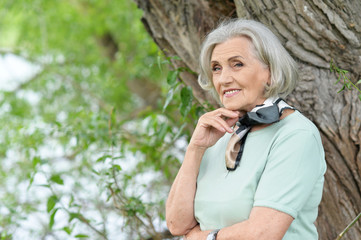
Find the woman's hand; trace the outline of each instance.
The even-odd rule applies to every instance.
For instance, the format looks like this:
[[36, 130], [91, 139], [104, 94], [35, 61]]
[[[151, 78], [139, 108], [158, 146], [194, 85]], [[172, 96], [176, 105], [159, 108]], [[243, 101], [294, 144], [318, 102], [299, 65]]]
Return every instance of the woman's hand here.
[[233, 133], [233, 129], [231, 127], [237, 122], [241, 112], [229, 110], [224, 108], [219, 108], [219, 109], [209, 112], [203, 115], [199, 118], [198, 123], [192, 136], [190, 143], [193, 147], [206, 148], [213, 146], [226, 132]]
[[211, 231], [201, 231], [199, 224], [198, 224], [188, 233], [184, 236], [183, 240], [202, 240], [206, 239], [208, 235]]

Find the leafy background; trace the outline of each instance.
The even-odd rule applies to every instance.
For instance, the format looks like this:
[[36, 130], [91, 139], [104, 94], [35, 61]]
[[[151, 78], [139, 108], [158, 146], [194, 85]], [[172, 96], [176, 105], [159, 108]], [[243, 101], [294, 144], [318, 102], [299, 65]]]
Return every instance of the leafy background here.
[[[0, 95], [0, 158], [0, 239], [165, 239], [170, 237], [165, 224], [164, 205], [169, 188], [179, 167], [195, 121], [204, 109], [193, 101], [191, 89], [183, 85], [178, 74], [186, 69], [175, 69], [171, 63], [172, 58], [165, 58], [146, 32], [140, 20], [142, 14], [131, 0], [65, 0], [59, 1], [37, 0], [1, 0], [0, 5], [0, 58], [16, 57], [31, 66], [32, 74], [24, 78], [13, 78], [11, 82], [2, 83]], [[22, 68], [14, 70], [21, 72]]]
[[[171, 184], [179, 167], [195, 121], [204, 110], [193, 98], [191, 90], [182, 83], [178, 73], [189, 70], [175, 68], [171, 63], [178, 57], [165, 58], [147, 33], [140, 21], [142, 14], [131, 0], [0, 0], [0, 63], [8, 59], [17, 59], [27, 65], [5, 66], [13, 75], [11, 81], [5, 81], [0, 69], [0, 198], [0, 240], [26, 239], [172, 239], [165, 225], [164, 204]], [[339, 76], [338, 81], [342, 86], [341, 91], [354, 88], [361, 93], [358, 87], [361, 80], [354, 84], [348, 79], [346, 71], [337, 67], [331, 62], [329, 68]], [[360, 218], [360, 213], [353, 222]]]

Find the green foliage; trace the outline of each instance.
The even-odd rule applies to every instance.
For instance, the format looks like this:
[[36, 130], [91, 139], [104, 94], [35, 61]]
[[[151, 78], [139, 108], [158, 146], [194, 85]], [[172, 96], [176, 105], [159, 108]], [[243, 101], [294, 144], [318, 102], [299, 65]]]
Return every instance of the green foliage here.
[[[178, 57], [164, 58], [144, 29], [140, 20], [142, 14], [130, 0], [108, 1], [81, 0], [49, 1], [42, 0], [24, 1], [5, 0], [0, 2], [0, 56], [15, 55], [31, 64], [37, 73], [0, 92], [0, 119], [4, 124], [0, 131], [0, 156], [2, 160], [0, 167], [0, 239], [41, 239], [51, 236], [61, 239], [115, 239], [145, 239], [151, 237], [159, 240], [165, 230], [164, 205], [167, 193], [178, 169], [195, 121], [204, 110], [193, 97], [191, 89], [183, 84], [180, 75], [186, 69], [173, 67], [171, 62]], [[153, 93], [156, 97], [148, 98]]]
[[338, 92], [339, 93], [345, 90], [346, 89], [351, 90], [354, 88], [360, 93], [358, 96], [358, 97], [361, 102], [361, 91], [359, 87], [356, 86], [361, 84], [361, 79], [354, 83], [349, 79], [347, 75], [348, 71], [343, 69], [338, 68], [333, 61], [332, 59], [330, 62], [330, 70], [331, 72], [335, 72], [337, 74], [338, 78], [335, 84], [342, 83], [342, 87], [341, 88]]
[[340, 240], [349, 230], [360, 218], [361, 220], [361, 213], [359, 213], [348, 225], [337, 237], [336, 240]]

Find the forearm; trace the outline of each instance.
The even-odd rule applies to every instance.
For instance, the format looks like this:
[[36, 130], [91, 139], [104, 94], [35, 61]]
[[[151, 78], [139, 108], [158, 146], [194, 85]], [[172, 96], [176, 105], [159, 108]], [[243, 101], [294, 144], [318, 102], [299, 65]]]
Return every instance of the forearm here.
[[204, 153], [205, 149], [203, 148], [199, 148], [189, 145], [187, 149], [183, 163], [172, 186], [167, 200], [166, 207], [166, 216], [167, 224], [169, 229], [173, 235], [184, 235], [194, 227], [197, 223], [194, 217], [194, 200], [196, 189], [196, 182], [198, 174], [200, 163]]
[[[252, 231], [249, 227], [248, 223], [249, 222], [245, 221], [236, 224], [229, 227], [223, 228], [218, 232], [216, 240], [231, 240], [235, 239], [240, 240], [251, 240], [255, 239], [259, 240], [256, 238], [252, 238], [254, 237], [249, 235]], [[199, 226], [200, 225], [196, 225], [185, 237], [186, 240], [206, 240], [207, 236], [211, 232], [216, 229], [210, 230], [202, 231]]]
[[[241, 222], [228, 227], [223, 228], [218, 232], [216, 240], [235, 240], [233, 239], [242, 240], [271, 240], [269, 239], [276, 240], [272, 238], [267, 238], [267, 236], [266, 235], [264, 239], [259, 233], [259, 228], [261, 227], [255, 228], [251, 225], [250, 225], [248, 220]], [[209, 230], [205, 231], [201, 231], [198, 225], [197, 224], [186, 236], [186, 240], [206, 240], [206, 239], [208, 235], [211, 231]]]
[[255, 229], [254, 230], [254, 226], [252, 226], [248, 220], [241, 222], [228, 227], [222, 229], [218, 232], [217, 236], [217, 240], [231, 240], [235, 239], [242, 240], [261, 240], [261, 239], [257, 231], [259, 230]]
[[[249, 219], [221, 229], [218, 233], [217, 240], [231, 240], [235, 239], [240, 240], [281, 240], [284, 236], [287, 230], [291, 224], [293, 220], [291, 216], [287, 214], [270, 208], [264, 207], [254, 207], [251, 212]], [[204, 232], [200, 230], [200, 228], [195, 227], [186, 237], [187, 240], [205, 240], [208, 232]]]

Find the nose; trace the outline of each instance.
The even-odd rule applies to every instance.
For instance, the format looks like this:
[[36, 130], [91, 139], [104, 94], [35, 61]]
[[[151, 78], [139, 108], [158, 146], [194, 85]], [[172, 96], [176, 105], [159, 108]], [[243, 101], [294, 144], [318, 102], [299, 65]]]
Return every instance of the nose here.
[[227, 85], [233, 82], [234, 80], [233, 74], [231, 70], [227, 67], [228, 68], [223, 68], [221, 74], [219, 78], [219, 83], [223, 85]]

